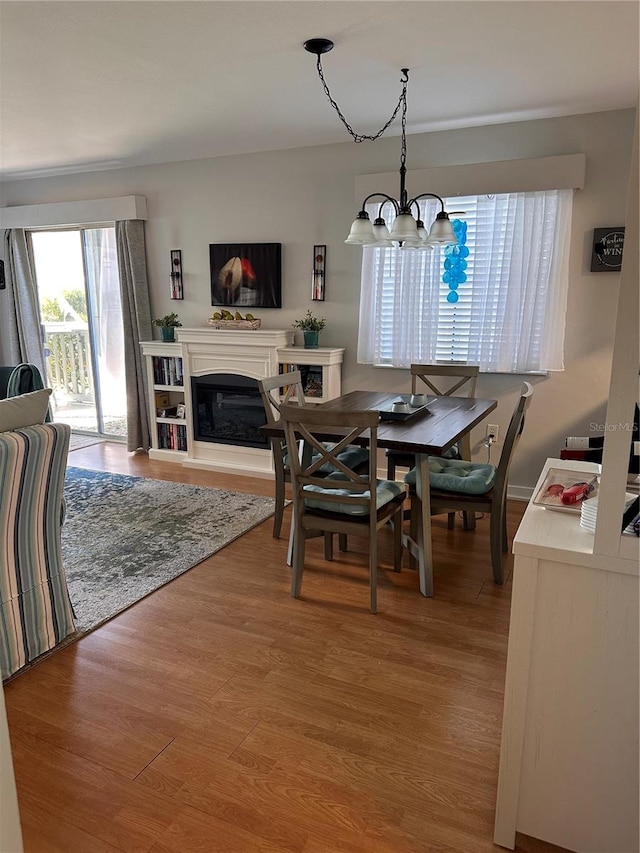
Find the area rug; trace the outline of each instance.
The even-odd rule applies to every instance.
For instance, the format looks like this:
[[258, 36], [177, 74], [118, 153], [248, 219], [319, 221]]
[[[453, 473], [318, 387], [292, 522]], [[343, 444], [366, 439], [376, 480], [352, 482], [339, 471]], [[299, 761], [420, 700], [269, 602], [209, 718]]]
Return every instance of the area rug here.
[[213, 554], [273, 514], [274, 499], [222, 490], [69, 467], [67, 471], [65, 485], [66, 518], [62, 528], [62, 555], [78, 631], [90, 630]]

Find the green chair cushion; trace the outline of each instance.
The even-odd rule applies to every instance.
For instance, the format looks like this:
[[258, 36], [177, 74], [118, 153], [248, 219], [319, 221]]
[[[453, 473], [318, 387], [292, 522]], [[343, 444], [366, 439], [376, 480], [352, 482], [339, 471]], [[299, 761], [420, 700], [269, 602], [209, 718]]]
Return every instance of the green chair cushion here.
[[[368, 465], [369, 453], [367, 448], [351, 445], [338, 454], [337, 458], [345, 465], [352, 470], [356, 470], [362, 466]], [[326, 463], [318, 470], [328, 475], [335, 471], [335, 466], [331, 463]]]
[[[436, 490], [454, 492], [465, 494], [485, 494], [493, 487], [496, 476], [496, 467], [489, 464], [475, 463], [464, 460], [449, 459], [442, 457], [429, 457], [429, 470], [430, 486]], [[414, 467], [404, 478], [405, 483], [411, 486], [415, 486], [416, 480], [416, 470]]]
[[[369, 497], [369, 491], [362, 493], [355, 492], [347, 486], [343, 489], [330, 489], [313, 485], [304, 486], [305, 497], [305, 503], [308, 507], [351, 515], [368, 515], [367, 506], [352, 503], [349, 498], [358, 497]], [[403, 494], [405, 490], [404, 483], [395, 481], [378, 480], [376, 488], [376, 508], [379, 509], [396, 497]], [[344, 501], [336, 502], [321, 499], [323, 494], [337, 494], [344, 497]], [[327, 480], [347, 480], [341, 472], [336, 472], [327, 476]], [[306, 497], [307, 493], [317, 494], [319, 497]]]
[[[356, 471], [366, 465], [368, 465], [369, 454], [367, 449], [359, 446], [349, 445], [345, 450], [338, 454], [337, 458], [350, 469]], [[317, 470], [320, 475], [328, 475], [336, 471], [336, 467], [328, 461]], [[283, 456], [284, 467], [288, 467], [288, 454], [285, 452]], [[320, 453], [316, 451], [312, 455], [312, 462], [320, 458]], [[324, 445], [329, 449], [335, 446], [335, 443]]]

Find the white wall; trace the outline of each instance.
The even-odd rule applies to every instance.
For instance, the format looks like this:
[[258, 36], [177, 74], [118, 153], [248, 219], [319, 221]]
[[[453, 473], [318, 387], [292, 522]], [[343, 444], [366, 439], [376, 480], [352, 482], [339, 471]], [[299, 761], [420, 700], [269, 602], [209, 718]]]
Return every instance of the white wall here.
[[[354, 176], [394, 170], [399, 163], [399, 138], [383, 138], [374, 143], [330, 145], [60, 177], [9, 182], [2, 185], [2, 205], [21, 205], [135, 194], [146, 196], [148, 205], [147, 242], [153, 317], [177, 310], [185, 326], [203, 325], [210, 314], [208, 244], [216, 242], [281, 242], [283, 246], [283, 309], [257, 311], [265, 328], [286, 328], [310, 306], [329, 321], [320, 343], [347, 347], [343, 373], [344, 389], [375, 388], [394, 390], [408, 386], [408, 372], [373, 368], [356, 363], [359, 288], [360, 250], [343, 243], [359, 203], [354, 194]], [[576, 193], [573, 219], [565, 371], [533, 379], [536, 392], [527, 426], [512, 469], [511, 483], [532, 488], [546, 457], [558, 455], [564, 435], [585, 434], [591, 422], [603, 422], [606, 408], [619, 273], [589, 273], [592, 229], [624, 224], [634, 111], [611, 112], [417, 135], [408, 137], [409, 169], [578, 153], [587, 154], [586, 188]], [[498, 398], [500, 407], [492, 417], [505, 430], [522, 381], [520, 376], [482, 375], [477, 395]], [[312, 250], [315, 243], [327, 245], [327, 297], [325, 303], [310, 303]], [[182, 249], [185, 301], [172, 303], [169, 298], [169, 251]], [[409, 184], [410, 194], [430, 190]], [[478, 458], [485, 459], [485, 448], [477, 447]]]

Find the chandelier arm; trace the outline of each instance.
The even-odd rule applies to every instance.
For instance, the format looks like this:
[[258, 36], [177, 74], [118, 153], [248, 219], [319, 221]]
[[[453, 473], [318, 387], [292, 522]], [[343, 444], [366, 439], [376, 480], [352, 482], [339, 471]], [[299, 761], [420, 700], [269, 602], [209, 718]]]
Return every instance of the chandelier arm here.
[[317, 70], [327, 98], [345, 127], [356, 143], [375, 140], [382, 136], [395, 119], [404, 101], [406, 105], [406, 91], [408, 80], [408, 73], [409, 69], [401, 69], [403, 76], [401, 80], [403, 87], [399, 100], [390, 118], [380, 130], [375, 135], [360, 134], [354, 131], [352, 127], [346, 119], [337, 103], [333, 98], [325, 79], [322, 67], [321, 54], [317, 54]]
[[419, 207], [417, 204], [418, 200], [424, 198], [434, 198], [438, 200], [441, 204], [442, 212], [444, 212], [445, 208], [443, 199], [438, 195], [434, 193], [427, 192], [419, 195], [409, 201], [408, 206], [411, 207], [415, 203], [418, 208], [419, 213]]
[[385, 199], [380, 205], [378, 215], [380, 218], [384, 204], [389, 201], [393, 204], [397, 216], [399, 212], [399, 207], [398, 202], [394, 198], [390, 196], [385, 193], [372, 193], [365, 198], [362, 203], [361, 210], [364, 211], [366, 205], [369, 200], [375, 197], [381, 197]]

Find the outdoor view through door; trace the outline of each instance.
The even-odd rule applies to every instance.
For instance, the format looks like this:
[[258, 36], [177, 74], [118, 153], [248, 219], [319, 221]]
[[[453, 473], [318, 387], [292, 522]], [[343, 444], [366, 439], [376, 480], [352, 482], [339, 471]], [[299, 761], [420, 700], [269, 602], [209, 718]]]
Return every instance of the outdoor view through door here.
[[41, 317], [44, 333], [48, 381], [53, 390], [52, 397], [55, 419], [69, 423], [73, 430], [109, 436], [126, 436], [126, 404], [122, 315], [114, 227], [89, 227], [61, 230], [33, 231], [31, 235]]

